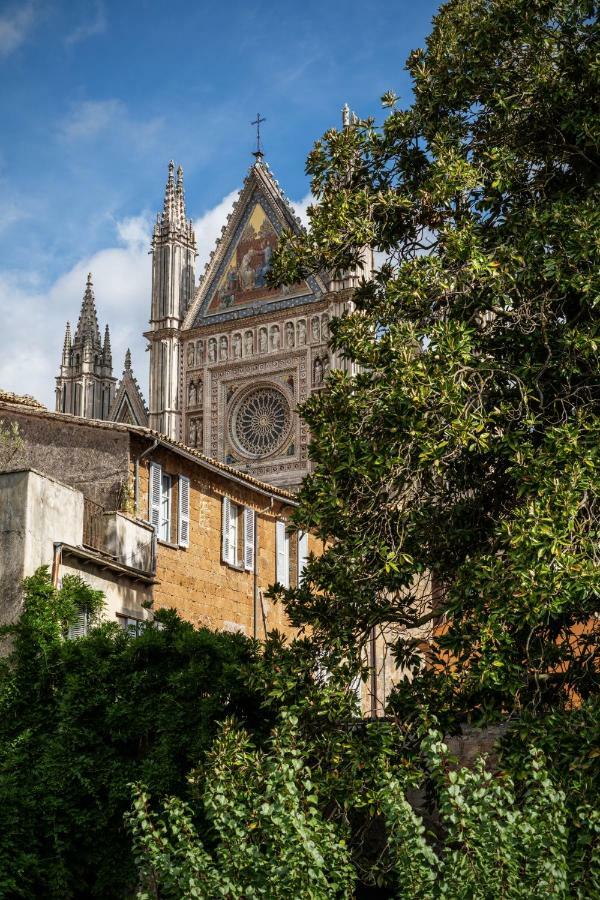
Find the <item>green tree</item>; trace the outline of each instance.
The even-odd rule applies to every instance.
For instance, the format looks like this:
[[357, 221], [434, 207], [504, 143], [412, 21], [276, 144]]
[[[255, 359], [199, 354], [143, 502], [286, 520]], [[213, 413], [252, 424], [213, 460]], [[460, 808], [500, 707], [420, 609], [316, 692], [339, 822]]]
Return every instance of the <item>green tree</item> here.
[[[301, 410], [311, 429], [314, 472], [302, 486], [297, 524], [332, 540], [323, 557], [311, 561], [303, 585], [282, 595], [293, 623], [310, 626], [316, 643], [353, 651], [364, 647], [373, 626], [394, 627], [397, 659], [414, 676], [397, 690], [396, 709], [406, 715], [427, 704], [448, 717], [554, 707], [597, 691], [600, 436], [598, 376], [600, 272], [600, 78], [598, 4], [589, 0], [452, 0], [440, 9], [425, 49], [412, 52], [407, 63], [414, 85], [414, 103], [402, 110], [391, 92], [383, 100], [392, 110], [380, 127], [370, 120], [324, 135], [307, 160], [317, 204], [309, 211], [310, 228], [305, 236], [284, 235], [275, 259], [272, 280], [290, 282], [323, 269], [339, 274], [361, 264], [365, 245], [382, 253], [387, 261], [355, 293], [356, 309], [333, 322], [331, 347], [359, 365], [359, 375], [332, 372], [326, 390], [310, 399]], [[416, 628], [439, 623], [445, 624], [431, 640], [430, 667], [425, 671]]]
[[[135, 789], [133, 810], [130, 816], [140, 872], [140, 900], [156, 897], [238, 900], [262, 897], [272, 900], [332, 900], [352, 897], [355, 877], [343, 831], [325, 820], [318, 806], [319, 786], [311, 776], [295, 717], [285, 713], [269, 747], [258, 753], [250, 744], [247, 735], [230, 724], [225, 726], [210, 756], [201, 801], [218, 837], [211, 854], [195, 830], [191, 808], [176, 798], [166, 800], [161, 815], [151, 811], [148, 793], [138, 785]], [[567, 885], [567, 834], [564, 795], [555, 788], [546, 771], [541, 753], [534, 751], [529, 754], [526, 797], [519, 801], [510, 777], [493, 778], [480, 759], [473, 768], [454, 768], [439, 732], [429, 731], [422, 742], [423, 764], [437, 785], [443, 838], [436, 842], [406, 799], [407, 780], [403, 771], [379, 759], [364, 781], [363, 789], [371, 793], [385, 820], [388, 841], [384, 851], [395, 880], [394, 896], [402, 900], [493, 900], [503, 897], [519, 900], [561, 900], [569, 895]]]
[[[23, 618], [12, 629], [13, 653], [0, 663], [0, 897], [114, 898], [131, 896], [135, 892], [136, 876], [131, 840], [122, 817], [131, 804], [130, 782], [141, 780], [160, 795], [175, 794], [187, 798], [186, 774], [210, 749], [220, 721], [233, 714], [259, 737], [269, 732], [269, 715], [261, 710], [261, 693], [249, 687], [245, 672], [256, 657], [256, 646], [242, 636], [197, 630], [170, 612], [157, 613], [161, 626], [148, 628], [135, 638], [114, 624], [100, 624], [82, 639], [63, 639], [81, 604], [98, 613], [104, 598], [76, 578], [64, 579], [62, 590], [53, 589], [47, 570], [41, 570], [26, 581]], [[195, 825], [204, 836], [206, 826], [198, 819]]]

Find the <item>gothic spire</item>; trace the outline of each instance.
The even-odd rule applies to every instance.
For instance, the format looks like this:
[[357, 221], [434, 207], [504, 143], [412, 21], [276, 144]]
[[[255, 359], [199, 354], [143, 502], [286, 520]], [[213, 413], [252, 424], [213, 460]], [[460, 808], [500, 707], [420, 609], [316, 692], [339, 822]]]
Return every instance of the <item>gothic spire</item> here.
[[186, 228], [186, 215], [185, 198], [183, 182], [183, 170], [181, 165], [179, 165], [177, 171], [176, 194], [178, 224], [180, 228]]
[[101, 339], [96, 310], [91, 273], [89, 273], [84, 294], [79, 318], [74, 340], [75, 344], [89, 343], [97, 349], [101, 349]]
[[67, 322], [66, 325], [65, 335], [63, 347], [62, 365], [69, 365], [70, 353], [72, 342], [71, 331], [70, 326], [70, 322]]
[[106, 324], [105, 331], [103, 351], [103, 360], [105, 365], [112, 367], [112, 357], [109, 326], [110, 325]]
[[172, 224], [174, 219], [175, 209], [175, 192], [174, 169], [174, 163], [172, 159], [169, 163], [168, 172], [168, 177], [165, 190], [162, 219], [162, 224]]
[[131, 352], [129, 348], [128, 348], [125, 355], [125, 360], [124, 371], [130, 371], [131, 369]]

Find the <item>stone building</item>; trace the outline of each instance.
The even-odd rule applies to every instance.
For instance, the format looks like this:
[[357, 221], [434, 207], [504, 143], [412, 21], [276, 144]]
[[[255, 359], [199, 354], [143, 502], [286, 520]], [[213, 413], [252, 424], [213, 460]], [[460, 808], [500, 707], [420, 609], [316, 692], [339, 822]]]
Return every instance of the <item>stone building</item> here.
[[67, 321], [59, 375], [56, 379], [56, 411], [93, 419], [126, 422], [145, 426], [148, 422], [148, 413], [138, 384], [132, 372], [130, 350], [127, 351], [122, 379], [118, 385], [113, 373], [109, 326], [105, 327], [104, 342], [102, 342], [96, 309], [91, 272], [88, 277], [76, 330], [72, 338], [70, 325]]
[[50, 412], [33, 401], [0, 394], [0, 421], [18, 426], [21, 445], [7, 460], [0, 455], [0, 582], [4, 589], [0, 618], [5, 622], [19, 614], [20, 580], [44, 563], [53, 569], [57, 580], [61, 571], [77, 571], [107, 594], [109, 615], [130, 627], [148, 617], [143, 605], [150, 602], [153, 610], [172, 607], [193, 624], [241, 632], [262, 638], [269, 628], [292, 634], [282, 606], [268, 603], [265, 593], [276, 580], [288, 586], [298, 582], [309, 551], [320, 552], [321, 544], [315, 538], [290, 531], [287, 524], [297, 501], [288, 491], [262, 482], [159, 433], [140, 426]]

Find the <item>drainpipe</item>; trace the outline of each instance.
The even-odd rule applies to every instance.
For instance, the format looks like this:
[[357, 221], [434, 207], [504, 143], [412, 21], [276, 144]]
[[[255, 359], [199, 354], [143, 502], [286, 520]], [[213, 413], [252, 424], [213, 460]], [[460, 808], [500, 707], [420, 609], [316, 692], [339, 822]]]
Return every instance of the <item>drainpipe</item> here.
[[374, 625], [371, 630], [370, 639], [371, 690], [370, 707], [370, 714], [372, 719], [378, 718], [378, 689], [377, 678], [376, 639], [376, 631]]
[[258, 569], [259, 565], [258, 548], [259, 548], [258, 533], [260, 519], [259, 515], [255, 512], [254, 543], [254, 548], [253, 552], [254, 558], [253, 587], [253, 638], [256, 640], [258, 636], [258, 605], [259, 601], [258, 590]]
[[56, 590], [59, 586], [60, 574], [60, 570], [62, 563], [62, 543], [56, 542], [54, 545], [52, 572], [52, 585]]

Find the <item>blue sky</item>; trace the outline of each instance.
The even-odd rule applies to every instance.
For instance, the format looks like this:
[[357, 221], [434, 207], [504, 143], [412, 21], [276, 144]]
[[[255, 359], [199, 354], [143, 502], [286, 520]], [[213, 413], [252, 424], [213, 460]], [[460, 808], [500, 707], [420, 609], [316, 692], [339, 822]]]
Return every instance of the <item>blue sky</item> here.
[[315, 139], [340, 121], [340, 110], [345, 101], [362, 116], [382, 116], [378, 97], [392, 87], [406, 103], [410, 102], [410, 83], [402, 66], [411, 49], [423, 44], [438, 4], [424, 0], [321, 2], [193, 2], [165, 3], [158, 0], [35, 0], [15, 3], [0, 0], [0, 322], [0, 387], [34, 395], [50, 407], [66, 319], [76, 320], [88, 270], [92, 271], [101, 326], [110, 321], [116, 374], [120, 373], [124, 351], [131, 344], [135, 371], [145, 390], [148, 363], [142, 333], [148, 321], [150, 270], [148, 251], [151, 219], [161, 204], [168, 159], [173, 158], [184, 167], [188, 210], [197, 224], [200, 272], [249, 166], [254, 137], [250, 122], [259, 110], [267, 120], [263, 127], [266, 157], [287, 194], [303, 210], [310, 190], [303, 163]]

